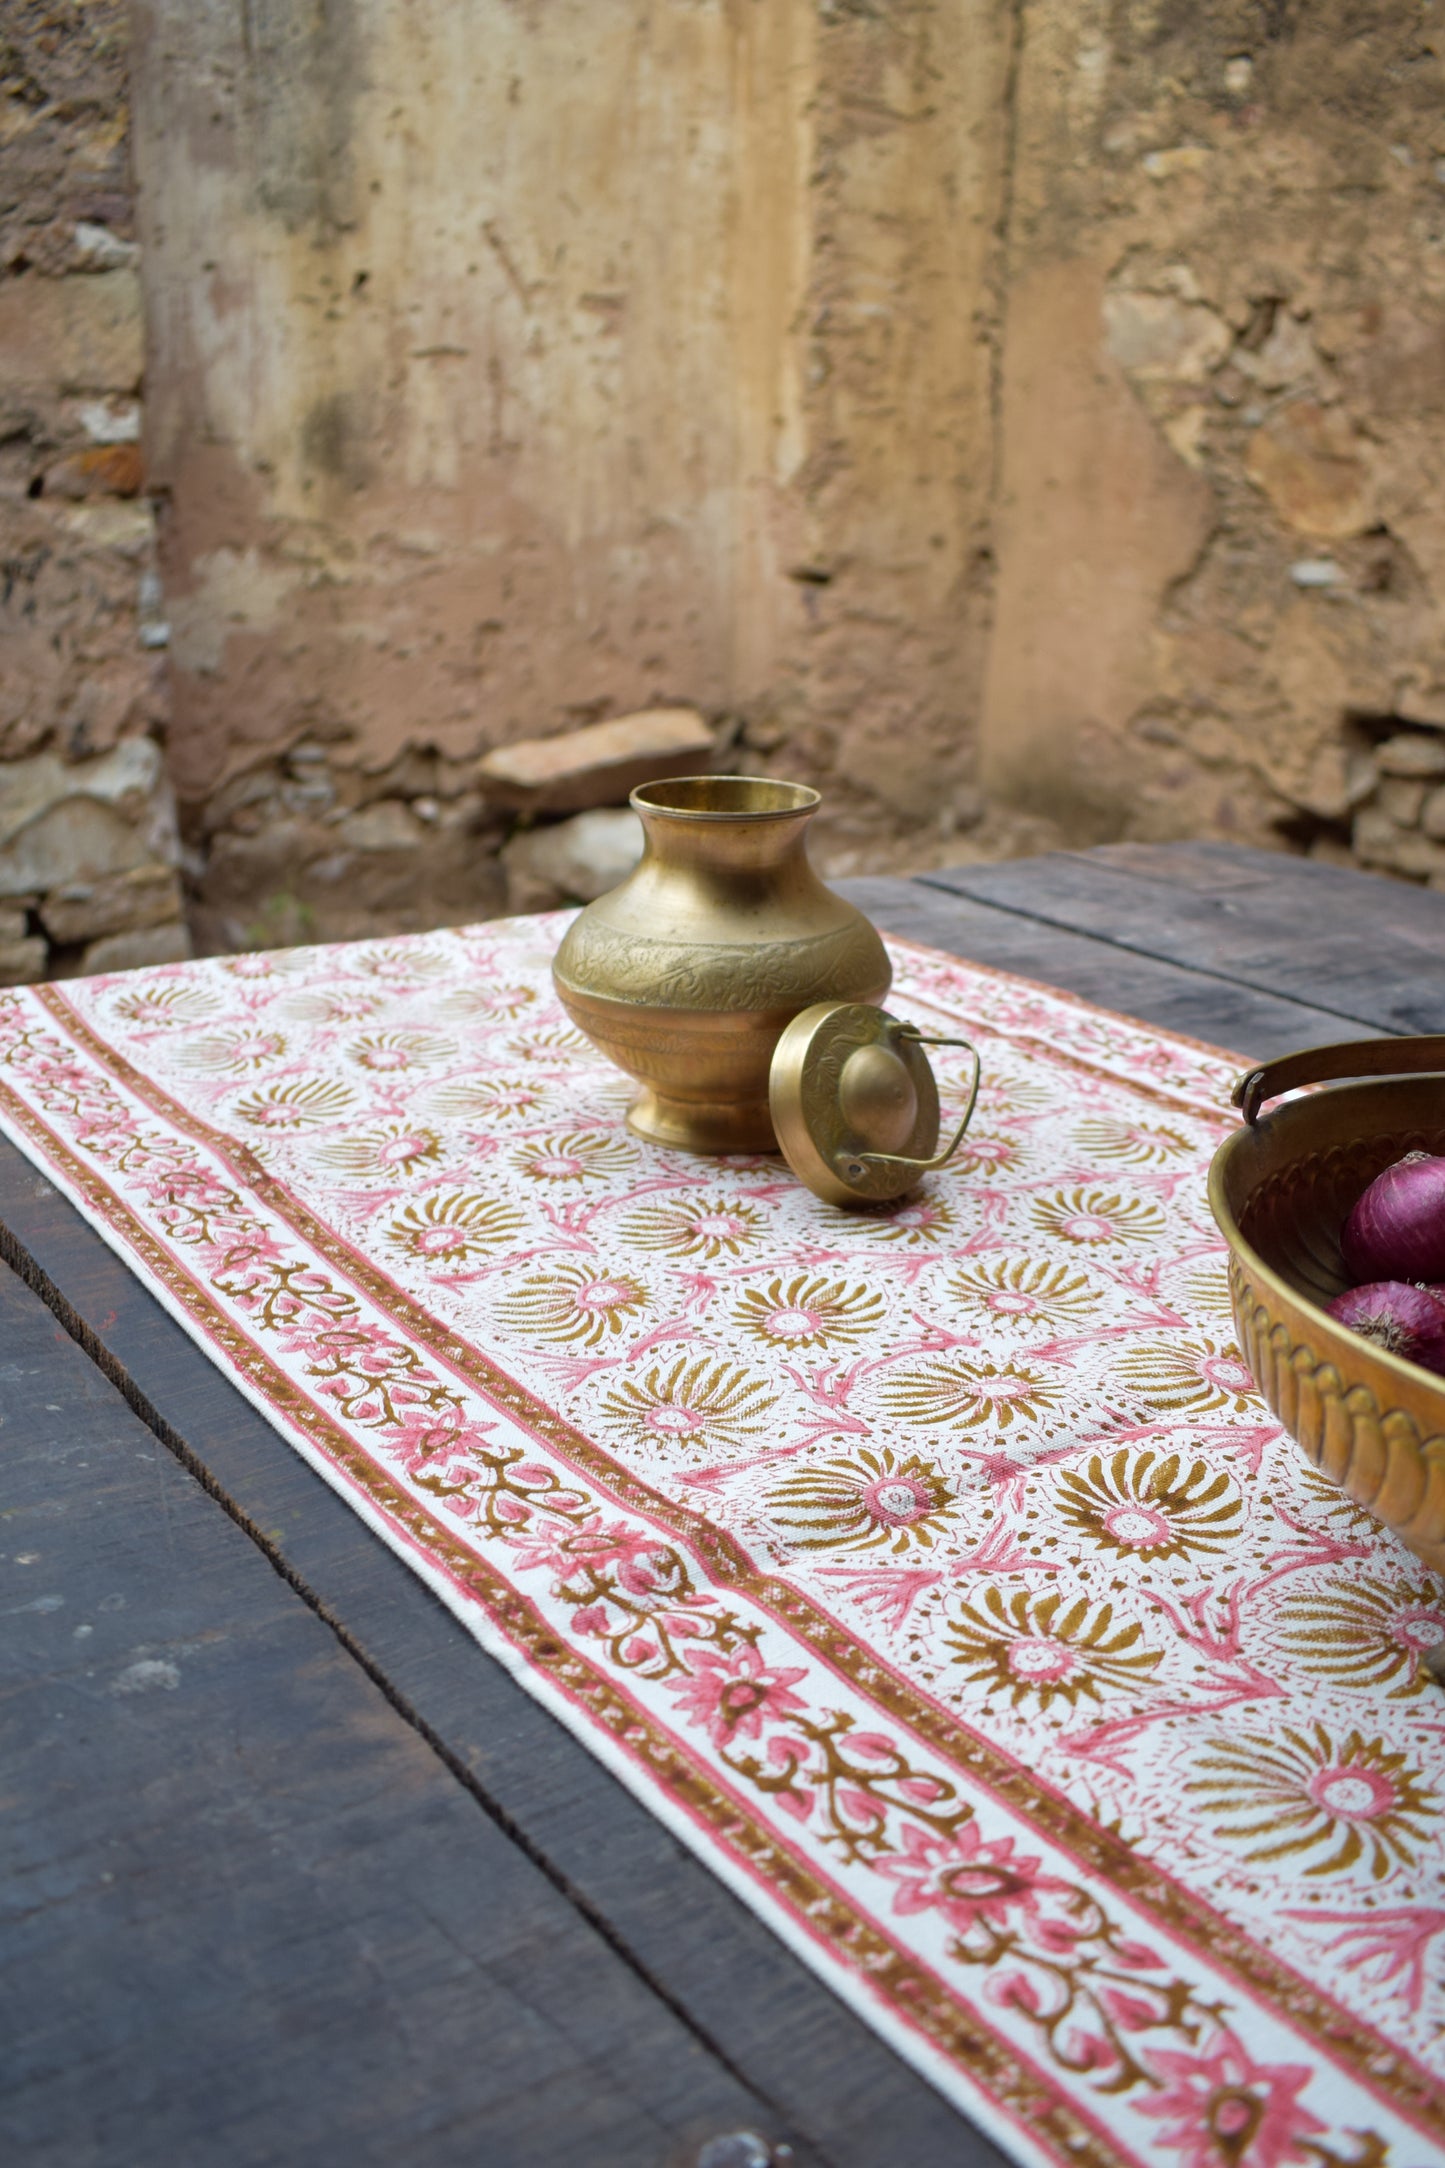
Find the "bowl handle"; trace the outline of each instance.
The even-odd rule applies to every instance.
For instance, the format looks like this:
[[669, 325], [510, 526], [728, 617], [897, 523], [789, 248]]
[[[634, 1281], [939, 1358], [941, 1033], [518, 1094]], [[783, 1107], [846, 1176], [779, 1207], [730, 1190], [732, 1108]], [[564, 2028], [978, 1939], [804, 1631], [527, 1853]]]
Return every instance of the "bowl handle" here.
[[1262, 1064], [1241, 1075], [1233, 1088], [1232, 1103], [1241, 1109], [1246, 1123], [1255, 1124], [1265, 1101], [1305, 1085], [1350, 1078], [1445, 1072], [1445, 1034], [1378, 1038], [1335, 1043], [1306, 1049]]

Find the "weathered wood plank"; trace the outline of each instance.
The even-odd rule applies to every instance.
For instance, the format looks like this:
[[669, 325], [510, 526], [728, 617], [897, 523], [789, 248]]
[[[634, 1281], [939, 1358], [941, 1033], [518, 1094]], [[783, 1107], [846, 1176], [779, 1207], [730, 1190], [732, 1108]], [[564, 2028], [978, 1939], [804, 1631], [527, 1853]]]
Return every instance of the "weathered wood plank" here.
[[1242, 1060], [1260, 1060], [1304, 1046], [1351, 1036], [1359, 1027], [1334, 1012], [1141, 954], [931, 885], [882, 877], [847, 880], [835, 885], [885, 929], [990, 966], [1019, 973], [1154, 1024], [1240, 1054]]
[[920, 877], [924, 884], [1110, 944], [1120, 952], [1155, 957], [1267, 994], [1326, 1010], [1363, 1031], [1417, 1032], [1438, 1029], [1445, 1016], [1445, 897], [1406, 884], [1287, 856], [1217, 844], [1146, 847], [1135, 846], [930, 872]]
[[6, 1513], [0, 1543], [0, 1906], [0, 2155], [41, 2168], [239, 2167], [242, 2163], [488, 2163], [490, 2168], [691, 2162], [708, 2138], [743, 2128], [782, 2138], [782, 2126], [507, 1836], [242, 1531], [139, 1420], [34, 1295], [0, 1266], [0, 1457]]
[[[877, 2168], [882, 2161], [907, 2161], [911, 2168], [990, 2168], [1002, 2157], [820, 1984], [796, 1958], [479, 1647], [415, 1576], [285, 1444], [84, 1222], [12, 1147], [0, 1139], [0, 1226], [31, 1268], [50, 1276], [98, 1354], [186, 1441], [211, 1478], [381, 1677], [396, 1700], [435, 1738], [629, 1958], [785, 2123], [837, 2168]], [[443, 1873], [417, 1896], [445, 1920], [450, 1910], [449, 1881]], [[151, 1534], [131, 1538], [137, 1557], [153, 1566], [164, 1536], [159, 1518]], [[594, 2156], [584, 2149], [542, 2157], [559, 2162]], [[431, 2154], [414, 2153], [418, 2168], [430, 2168]]]

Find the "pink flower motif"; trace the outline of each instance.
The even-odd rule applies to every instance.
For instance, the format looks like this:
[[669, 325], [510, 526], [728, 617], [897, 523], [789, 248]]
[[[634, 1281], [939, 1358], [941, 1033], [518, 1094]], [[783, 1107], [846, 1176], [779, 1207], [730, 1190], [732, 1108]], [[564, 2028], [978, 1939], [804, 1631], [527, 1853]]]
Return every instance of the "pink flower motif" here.
[[533, 1522], [525, 1535], [519, 1534], [508, 1537], [516, 1567], [522, 1571], [549, 1571], [559, 1579], [565, 1579], [571, 1563], [564, 1546], [569, 1532], [567, 1525], [539, 1517]]
[[744, 1646], [729, 1656], [709, 1649], [696, 1652], [691, 1673], [668, 1681], [668, 1687], [678, 1698], [680, 1712], [693, 1722], [704, 1724], [713, 1743], [722, 1748], [738, 1737], [759, 1738], [764, 1720], [774, 1721], [803, 1709], [806, 1703], [789, 1689], [806, 1675], [806, 1667], [769, 1667], [754, 1646]]
[[909, 1824], [904, 1830], [901, 1855], [877, 1862], [877, 1872], [899, 1884], [893, 1906], [895, 1915], [911, 1915], [937, 1907], [955, 1927], [965, 1931], [978, 1920], [1001, 1926], [1012, 1909], [1035, 1914], [1039, 1892], [1067, 1890], [1068, 1884], [1041, 1873], [1041, 1859], [1016, 1855], [1012, 1837], [985, 1841], [976, 1823], [969, 1822], [950, 1838]]
[[600, 1515], [594, 1515], [571, 1535], [566, 1549], [574, 1563], [585, 1563], [596, 1569], [612, 1568], [619, 1584], [633, 1595], [648, 1595], [657, 1586], [659, 1557], [664, 1548], [657, 1536], [649, 1530], [630, 1527], [624, 1522], [605, 1523]]
[[1134, 2102], [1137, 2112], [1161, 2120], [1158, 2143], [1179, 2153], [1185, 2168], [1278, 2168], [1278, 2164], [1308, 2158], [1302, 2142], [1327, 2128], [1297, 2098], [1312, 2076], [1308, 2066], [1255, 2064], [1232, 2033], [1221, 2027], [1204, 2055], [1156, 2050], [1146, 2063], [1162, 2090], [1153, 2097]]

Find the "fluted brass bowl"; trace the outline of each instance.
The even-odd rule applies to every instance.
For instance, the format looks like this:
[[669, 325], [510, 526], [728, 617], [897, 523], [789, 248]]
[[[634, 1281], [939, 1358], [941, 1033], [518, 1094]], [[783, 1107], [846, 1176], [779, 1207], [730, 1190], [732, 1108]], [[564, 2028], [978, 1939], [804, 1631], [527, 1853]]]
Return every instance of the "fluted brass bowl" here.
[[[1445, 1037], [1317, 1049], [1249, 1073], [1235, 1091], [1247, 1120], [1216, 1152], [1208, 1182], [1211, 1208], [1230, 1250], [1229, 1279], [1241, 1349], [1266, 1402], [1316, 1466], [1395, 1532], [1436, 1572], [1445, 1573], [1445, 1380], [1349, 1331], [1326, 1314], [1324, 1305], [1351, 1284], [1340, 1255], [1339, 1233], [1353, 1205], [1374, 1177], [1411, 1150], [1445, 1154], [1445, 1074], [1378, 1076], [1384, 1068], [1445, 1070]], [[1260, 1119], [1263, 1099], [1296, 1086], [1363, 1070], [1376, 1071], [1377, 1081], [1349, 1083], [1282, 1103]]]

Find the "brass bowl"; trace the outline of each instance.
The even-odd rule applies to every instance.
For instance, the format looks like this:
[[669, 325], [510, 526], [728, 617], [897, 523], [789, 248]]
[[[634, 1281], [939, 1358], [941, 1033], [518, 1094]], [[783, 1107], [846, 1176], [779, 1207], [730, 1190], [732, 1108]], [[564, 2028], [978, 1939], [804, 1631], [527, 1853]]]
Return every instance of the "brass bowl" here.
[[1445, 1154], [1445, 1075], [1393, 1075], [1288, 1100], [1258, 1119], [1263, 1100], [1299, 1085], [1363, 1071], [1445, 1069], [1445, 1037], [1316, 1049], [1249, 1073], [1235, 1090], [1247, 1122], [1218, 1148], [1209, 1174], [1209, 1203], [1230, 1250], [1229, 1280], [1241, 1349], [1267, 1404], [1317, 1467], [1396, 1533], [1434, 1571], [1445, 1574], [1445, 1380], [1349, 1331], [1327, 1315], [1323, 1306], [1352, 1283], [1340, 1259], [1339, 1234], [1349, 1211], [1372, 1179], [1410, 1150]]

